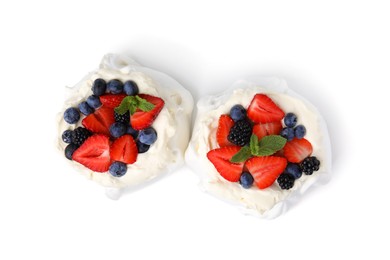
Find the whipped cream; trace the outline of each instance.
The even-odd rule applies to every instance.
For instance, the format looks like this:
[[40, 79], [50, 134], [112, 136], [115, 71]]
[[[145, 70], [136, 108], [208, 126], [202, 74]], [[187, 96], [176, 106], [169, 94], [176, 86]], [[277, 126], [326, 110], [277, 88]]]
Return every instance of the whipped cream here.
[[[269, 78], [267, 79], [257, 79], [253, 81], [239, 81], [229, 90], [219, 95], [202, 98], [197, 104], [197, 113], [191, 141], [186, 153], [186, 161], [201, 177], [201, 188], [213, 195], [240, 206], [246, 213], [263, 217], [272, 218], [277, 216], [287, 209], [288, 203], [305, 191], [308, 187], [322, 179], [326, 181], [331, 167], [330, 144], [327, 129], [324, 121], [315, 107], [289, 89], [283, 80]], [[276, 182], [268, 188], [261, 190], [255, 184], [249, 189], [242, 188], [240, 184], [226, 181], [218, 172], [206, 156], [208, 151], [218, 148], [216, 133], [219, 117], [223, 114], [229, 114], [231, 107], [238, 103], [248, 108], [248, 106], [256, 93], [263, 93], [269, 96], [283, 111], [296, 113], [298, 120], [298, 124], [303, 124], [307, 131], [305, 138], [310, 141], [313, 147], [313, 153], [321, 162], [320, 170], [310, 176], [304, 175], [295, 181], [294, 187], [289, 190], [282, 190]]]
[[187, 147], [190, 136], [190, 122], [193, 106], [193, 100], [191, 94], [173, 79], [164, 74], [141, 66], [136, 63], [129, 57], [109, 54], [103, 57], [99, 69], [90, 73], [74, 87], [69, 89], [70, 93], [70, 97], [65, 103], [63, 109], [58, 115], [57, 119], [58, 125], [58, 134], [57, 147], [63, 153], [67, 144], [63, 142], [61, 136], [63, 131], [81, 126], [82, 116], [78, 123], [73, 125], [66, 123], [63, 119], [63, 112], [69, 107], [77, 107], [79, 103], [83, 101], [92, 94], [91, 87], [95, 79], [100, 78], [107, 80], [114, 79], [118, 79], [124, 82], [128, 80], [132, 80], [137, 83], [140, 93], [161, 97], [165, 102], [165, 104], [152, 126], [157, 132], [158, 136], [157, 140], [146, 153], [138, 154], [137, 161], [133, 164], [129, 164], [127, 172], [124, 176], [119, 178], [111, 176], [108, 172], [95, 172], [74, 161], [69, 161], [81, 174], [96, 182], [104, 186], [114, 188], [122, 188], [130, 186], [135, 186], [155, 178], [165, 173], [173, 171], [184, 163], [184, 152]]

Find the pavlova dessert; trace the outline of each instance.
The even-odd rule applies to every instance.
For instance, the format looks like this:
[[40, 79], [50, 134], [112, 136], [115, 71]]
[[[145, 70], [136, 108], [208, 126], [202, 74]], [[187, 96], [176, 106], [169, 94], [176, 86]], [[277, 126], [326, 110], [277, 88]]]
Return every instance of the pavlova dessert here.
[[135, 187], [153, 179], [182, 165], [184, 161], [184, 153], [190, 137], [190, 122], [193, 106], [193, 100], [191, 94], [176, 81], [162, 73], [140, 66], [128, 57], [110, 54], [103, 57], [99, 68], [88, 75], [74, 87], [70, 89], [70, 96], [58, 117], [58, 148], [75, 168], [83, 175], [107, 187], [110, 196], [118, 196], [120, 189], [127, 187]]
[[237, 205], [247, 213], [263, 217], [272, 218], [277, 216], [286, 210], [288, 205], [304, 192], [308, 187], [315, 183], [323, 183], [329, 175], [331, 168], [330, 144], [326, 125], [316, 108], [304, 99], [289, 89], [283, 80], [270, 78], [237, 82], [231, 89], [219, 95], [202, 98], [197, 104], [197, 115], [189, 147], [186, 153], [186, 159], [188, 163], [201, 177], [201, 186], [205, 191], [225, 200]]

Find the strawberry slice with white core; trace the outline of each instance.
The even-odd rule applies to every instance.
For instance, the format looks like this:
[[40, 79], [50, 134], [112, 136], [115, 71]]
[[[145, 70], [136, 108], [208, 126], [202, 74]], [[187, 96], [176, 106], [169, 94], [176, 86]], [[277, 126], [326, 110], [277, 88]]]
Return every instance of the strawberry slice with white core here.
[[282, 120], [285, 114], [267, 95], [261, 94], [256, 94], [252, 100], [247, 110], [247, 115], [253, 122], [258, 123], [265, 123], [276, 122]]
[[282, 130], [282, 123], [279, 121], [275, 122], [267, 123], [261, 124], [263, 123], [256, 124], [253, 128], [253, 132], [258, 138], [260, 141], [264, 136], [273, 135], [279, 135], [281, 130]]
[[216, 135], [217, 139], [217, 141], [220, 147], [230, 146], [235, 145], [228, 140], [228, 136], [231, 128], [234, 124], [234, 122], [232, 118], [228, 115], [221, 115], [219, 119], [219, 121]]
[[283, 151], [284, 155], [289, 162], [295, 163], [299, 163], [312, 154], [313, 150], [311, 143], [307, 140], [303, 138], [301, 139], [294, 138], [294, 139], [286, 143], [286, 144], [283, 149]]
[[264, 189], [272, 185], [281, 173], [283, 172], [287, 165], [287, 161], [285, 158], [273, 156], [264, 156], [260, 157], [254, 157], [246, 161], [245, 165], [246, 167], [253, 177], [256, 185], [260, 189]]
[[111, 108], [104, 106], [103, 106], [97, 110], [93, 113], [89, 115], [82, 120], [82, 125], [89, 130], [94, 133], [102, 134], [106, 135], [110, 135], [109, 129], [111, 125], [115, 122], [114, 114], [114, 110]]
[[141, 130], [146, 128], [152, 125], [152, 124], [162, 109], [165, 103], [161, 98], [145, 94], [139, 94], [138, 96], [143, 99], [154, 105], [153, 109], [149, 111], [144, 111], [137, 109], [137, 110], [132, 116], [131, 114], [130, 122], [131, 126], [136, 130]]
[[219, 148], [212, 150], [207, 153], [208, 158], [223, 178], [231, 182], [237, 182], [240, 178], [243, 169], [244, 163], [233, 163], [229, 160], [242, 148], [238, 146], [226, 146], [228, 147]]
[[111, 160], [115, 161], [119, 161], [127, 164], [131, 164], [135, 162], [137, 159], [138, 151], [136, 143], [131, 135], [123, 135], [114, 141], [111, 146], [110, 151]]

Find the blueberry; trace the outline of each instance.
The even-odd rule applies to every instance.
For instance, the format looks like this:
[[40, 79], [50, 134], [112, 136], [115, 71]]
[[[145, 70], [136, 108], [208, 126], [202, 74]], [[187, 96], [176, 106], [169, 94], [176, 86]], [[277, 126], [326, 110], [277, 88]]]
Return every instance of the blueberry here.
[[72, 132], [74, 131], [70, 130], [65, 130], [62, 134], [62, 139], [64, 142], [69, 144], [72, 143]]
[[297, 116], [293, 113], [287, 113], [284, 118], [284, 122], [286, 126], [291, 128], [295, 126], [297, 122]]
[[140, 131], [138, 131], [134, 129], [129, 125], [128, 124], [126, 134], [128, 134], [132, 135], [135, 140], [138, 136], [139, 132]]
[[306, 132], [306, 128], [302, 125], [299, 125], [294, 128], [295, 137], [299, 139], [301, 139], [305, 136]]
[[150, 127], [140, 131], [139, 134], [138, 138], [140, 142], [144, 144], [151, 145], [157, 140], [157, 133], [154, 128]]
[[95, 95], [92, 95], [88, 97], [86, 101], [89, 106], [95, 109], [98, 109], [102, 104], [99, 97]]
[[126, 174], [127, 170], [127, 165], [124, 163], [122, 162], [116, 161], [112, 163], [109, 168], [109, 172], [112, 176], [117, 177], [121, 177]]
[[302, 171], [298, 164], [292, 163], [288, 163], [287, 167], [285, 168], [285, 172], [290, 174], [291, 175], [296, 179], [300, 178], [302, 175]]
[[93, 113], [94, 111], [94, 110], [91, 106], [90, 107], [86, 101], [84, 101], [79, 104], [79, 109], [81, 113], [87, 116], [88, 115]]
[[109, 130], [111, 134], [114, 138], [117, 138], [125, 134], [127, 130], [127, 126], [125, 124], [118, 122], [116, 122], [111, 125]]
[[245, 108], [241, 105], [239, 105], [237, 104], [232, 107], [230, 111], [230, 116], [234, 121], [238, 121], [244, 119], [246, 116], [246, 112]]
[[72, 158], [73, 154], [78, 147], [76, 144], [70, 144], [66, 146], [65, 151], [65, 157], [70, 160], [72, 160]]
[[247, 189], [251, 187], [254, 181], [254, 179], [252, 175], [248, 172], [243, 172], [240, 177], [240, 180], [239, 181], [243, 188]]
[[150, 147], [150, 145], [148, 145], [141, 143], [138, 139], [136, 143], [137, 144], [138, 152], [139, 153], [144, 153], [148, 151]]
[[139, 90], [137, 84], [133, 81], [126, 81], [124, 84], [124, 93], [125, 91], [126, 95], [133, 96], [138, 94], [139, 92]]
[[64, 119], [67, 123], [72, 124], [73, 124], [77, 123], [80, 118], [80, 114], [78, 110], [76, 108], [72, 107], [67, 109], [66, 109], [64, 113]]
[[110, 80], [107, 84], [107, 88], [110, 93], [115, 94], [119, 94], [123, 92], [123, 83], [120, 81], [116, 79], [112, 80]]
[[101, 95], [105, 94], [107, 86], [106, 81], [100, 78], [99, 78], [95, 80], [93, 84], [92, 89], [93, 94], [97, 96], [101, 96]]
[[286, 127], [282, 129], [280, 133], [281, 136], [285, 138], [289, 141], [291, 141], [294, 137], [294, 130], [295, 129]]

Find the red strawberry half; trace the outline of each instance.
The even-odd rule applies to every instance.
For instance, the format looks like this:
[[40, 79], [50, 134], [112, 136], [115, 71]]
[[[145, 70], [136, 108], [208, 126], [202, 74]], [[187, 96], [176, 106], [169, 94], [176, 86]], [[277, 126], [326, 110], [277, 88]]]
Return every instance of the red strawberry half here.
[[101, 96], [100, 95], [100, 100], [104, 107], [105, 106], [111, 108], [115, 108], [120, 105], [122, 101], [127, 95], [125, 94], [105, 94]]
[[221, 176], [227, 180], [233, 182], [237, 182], [240, 178], [243, 169], [244, 163], [233, 163], [229, 160], [242, 148], [238, 146], [229, 146], [227, 147], [219, 148], [209, 151], [207, 154], [208, 159], [212, 162], [214, 166]]
[[113, 109], [108, 107], [103, 106], [97, 110], [93, 113], [84, 118], [82, 121], [83, 126], [94, 133], [104, 134], [106, 135], [110, 135], [109, 128], [115, 121], [114, 115], [114, 111]]
[[272, 185], [278, 177], [284, 170], [286, 168], [287, 162], [286, 158], [271, 156], [267, 156], [263, 157], [254, 157], [248, 160], [245, 165], [250, 173], [252, 174], [255, 183], [259, 189], [264, 189]]
[[229, 132], [234, 123], [233, 119], [228, 115], [221, 115], [219, 119], [219, 122], [216, 137], [217, 137], [217, 141], [220, 147], [222, 147], [234, 145], [230, 142], [229, 142], [227, 138], [229, 134]]
[[273, 135], [279, 135], [279, 134], [283, 127], [282, 128], [282, 123], [279, 121], [275, 122], [260, 124], [256, 124], [253, 128], [253, 132], [259, 139], [260, 141], [264, 136]]
[[132, 115], [130, 120], [131, 122], [131, 126], [136, 130], [141, 130], [151, 126], [155, 119], [158, 115], [162, 109], [165, 103], [162, 99], [157, 97], [145, 94], [139, 94], [138, 96], [155, 105], [153, 109], [150, 111], [146, 112], [139, 110], [138, 110]]
[[294, 163], [298, 163], [302, 161], [307, 157], [310, 156], [313, 150], [311, 143], [307, 140], [303, 138], [301, 139], [294, 138], [294, 139], [286, 143], [286, 144], [283, 149], [284, 155], [288, 161]]
[[135, 142], [132, 136], [130, 135], [124, 135], [114, 141], [111, 146], [110, 151], [111, 160], [115, 161], [119, 161], [127, 164], [131, 164], [135, 162], [137, 158], [138, 152], [138, 150]]
[[109, 138], [104, 135], [93, 135], [86, 140], [73, 154], [72, 159], [78, 162], [88, 168], [94, 171], [99, 172], [104, 172], [108, 171], [110, 164], [110, 155], [109, 148], [110, 150]]
[[256, 94], [250, 104], [247, 110], [247, 114], [248, 116], [253, 122], [258, 123], [263, 123], [276, 122], [281, 120], [284, 116], [284, 112], [267, 96], [263, 94]]

